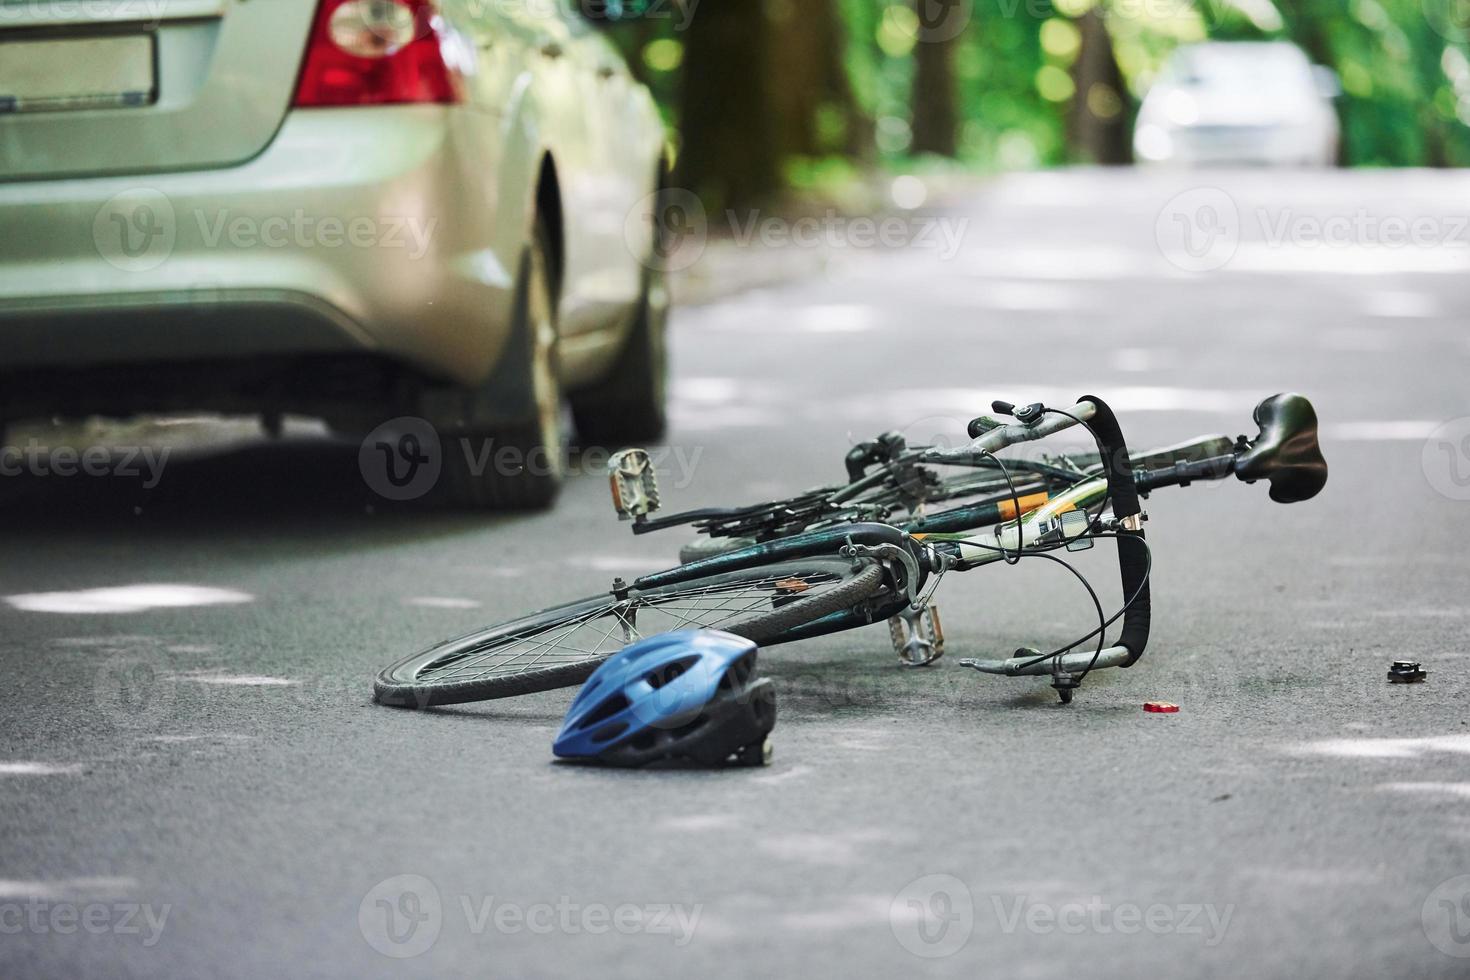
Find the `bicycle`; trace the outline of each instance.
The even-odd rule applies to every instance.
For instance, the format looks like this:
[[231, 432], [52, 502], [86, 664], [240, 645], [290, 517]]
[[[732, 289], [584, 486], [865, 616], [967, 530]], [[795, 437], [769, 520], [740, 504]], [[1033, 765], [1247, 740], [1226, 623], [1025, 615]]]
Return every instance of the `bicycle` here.
[[[1244, 482], [1268, 481], [1272, 500], [1288, 504], [1314, 498], [1327, 483], [1327, 465], [1318, 444], [1316, 411], [1304, 396], [1283, 393], [1263, 400], [1254, 410], [1257, 437], [1208, 436], [1131, 459], [1115, 414], [1099, 397], [1085, 396], [1069, 409], [999, 402], [969, 425], [970, 442], [956, 449], [908, 445], [894, 432], [853, 448], [846, 458], [848, 482], [749, 507], [696, 510], [654, 519], [661, 504], [649, 455], [637, 449], [615, 454], [610, 466], [615, 507], [637, 535], [691, 525], [717, 544], [712, 553], [628, 582], [618, 577], [606, 594], [563, 604], [437, 645], [383, 669], [373, 687], [382, 705], [418, 708], [503, 698], [581, 684], [605, 658], [636, 639], [677, 628], [716, 627], [770, 647], [886, 621], [901, 665], [925, 667], [943, 656], [943, 630], [931, 597], [946, 575], [1040, 556], [1063, 565], [1082, 581], [1098, 610], [1098, 627], [1050, 652], [1024, 647], [1008, 657], [960, 662], [985, 674], [1048, 677], [1065, 704], [1092, 670], [1135, 665], [1143, 655], [1149, 639], [1151, 560], [1139, 500], [1157, 489], [1235, 477]], [[1116, 539], [1124, 606], [1109, 618], [1087, 578], [1054, 552], [1090, 549], [1099, 539]], [[1043, 439], [1080, 425], [1092, 433], [1098, 452], [1003, 461], [997, 454], [1007, 447]], [[1110, 646], [1105, 635], [1121, 619], [1120, 633]], [[961, 505], [931, 513], [934, 504], [961, 500]], [[945, 476], [936, 467], [962, 468], [962, 474]]]

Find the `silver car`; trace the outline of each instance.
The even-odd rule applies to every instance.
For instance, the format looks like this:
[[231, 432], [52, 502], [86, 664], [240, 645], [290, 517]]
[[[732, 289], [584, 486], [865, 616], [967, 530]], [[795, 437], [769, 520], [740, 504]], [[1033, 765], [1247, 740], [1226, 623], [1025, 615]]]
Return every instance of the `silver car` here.
[[1135, 123], [1134, 152], [1140, 162], [1201, 166], [1237, 164], [1324, 167], [1336, 163], [1341, 127], [1332, 100], [1341, 92], [1334, 72], [1322, 66], [1314, 66], [1300, 48], [1288, 42], [1213, 42], [1183, 46], [1176, 50], [1145, 97]]
[[648, 215], [664, 172], [664, 132], [657, 108], [594, 22], [627, 8], [610, 2], [575, 10], [558, 0], [486, 3], [481, 0], [34, 0], [0, 6], [0, 419], [204, 411], [321, 416], [340, 431], [365, 432], [395, 416], [426, 420], [445, 446], [441, 482], [461, 504], [543, 507], [553, 499], [563, 471], [562, 398], [567, 397], [584, 443], [654, 439], [663, 428], [665, 288], [650, 258], [655, 241]]

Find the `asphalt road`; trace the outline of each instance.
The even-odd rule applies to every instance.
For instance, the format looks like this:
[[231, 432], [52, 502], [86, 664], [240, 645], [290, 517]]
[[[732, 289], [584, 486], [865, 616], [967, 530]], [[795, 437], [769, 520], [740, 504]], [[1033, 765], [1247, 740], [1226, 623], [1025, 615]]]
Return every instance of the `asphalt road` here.
[[[553, 765], [549, 747], [570, 692], [419, 714], [374, 707], [369, 684], [377, 668], [420, 645], [671, 562], [681, 536], [634, 538], [612, 518], [600, 474], [578, 475], [553, 514], [508, 518], [458, 516], [375, 498], [357, 471], [357, 447], [302, 434], [273, 444], [227, 428], [172, 455], [154, 488], [126, 476], [7, 476], [0, 543], [0, 976], [33, 977], [985, 976], [1465, 977], [1470, 968], [1470, 729], [1467, 725], [1470, 354], [1470, 177], [1430, 173], [1145, 175], [1074, 173], [1009, 178], [906, 218], [910, 247], [867, 247], [867, 227], [839, 226], [834, 243], [795, 247], [814, 275], [677, 312], [675, 422], [663, 478], [671, 506], [736, 503], [835, 479], [849, 443], [891, 427], [954, 436], [988, 401], [1108, 397], [1136, 447], [1206, 432], [1245, 433], [1259, 397], [1297, 389], [1316, 401], [1333, 478], [1317, 501], [1283, 508], [1238, 482], [1157, 493], [1148, 506], [1155, 558], [1153, 647], [1139, 667], [1092, 676], [1072, 707], [1059, 708], [1044, 681], [980, 678], [956, 660], [1069, 638], [1092, 614], [1077, 585], [1053, 567], [998, 568], [945, 582], [941, 598], [951, 655], [932, 670], [900, 672], [881, 627], [763, 654], [782, 697], [774, 765], [762, 771], [622, 773]], [[1079, 563], [1117, 601], [1111, 548], [1099, 547]], [[1396, 657], [1424, 661], [1427, 683], [1390, 687], [1384, 673]], [[960, 232], [954, 255], [922, 229], [932, 213]], [[700, 261], [740, 263], [748, 253], [725, 242]], [[155, 446], [176, 445], [188, 426], [148, 430]], [[1177, 716], [1142, 712], [1152, 698], [1178, 702]]]

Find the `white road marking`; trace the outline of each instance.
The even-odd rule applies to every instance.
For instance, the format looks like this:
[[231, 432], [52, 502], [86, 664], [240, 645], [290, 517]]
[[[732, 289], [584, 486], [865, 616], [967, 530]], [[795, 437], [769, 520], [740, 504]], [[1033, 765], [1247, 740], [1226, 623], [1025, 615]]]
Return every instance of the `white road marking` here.
[[297, 680], [260, 675], [232, 675], [219, 672], [197, 671], [165, 677], [164, 679], [175, 682], [187, 682], [223, 686], [295, 686], [301, 683]]
[[1375, 291], [1368, 294], [1365, 301], [1364, 312], [1369, 316], [1389, 318], [1427, 318], [1441, 315], [1441, 311], [1437, 298], [1428, 293], [1399, 291]]
[[160, 583], [98, 588], [59, 592], [20, 594], [5, 597], [5, 601], [15, 609], [26, 611], [71, 614], [103, 614], [132, 613], [165, 608], [179, 608], [226, 604], [239, 604], [254, 601], [254, 596], [237, 590], [191, 585]]
[[844, 929], [868, 929], [888, 919], [893, 900], [891, 896], [879, 895], [849, 895], [841, 898], [830, 908], [788, 913], [781, 916], [780, 923], [783, 928], [804, 933], [823, 933]]
[[804, 332], [824, 334], [865, 332], [877, 328], [877, 313], [873, 307], [850, 304], [830, 304], [800, 307], [795, 310], [792, 322], [796, 328]]
[[598, 571], [613, 573], [622, 573], [632, 571], [661, 571], [678, 565], [677, 558], [673, 559], [644, 556], [637, 557], [613, 556], [587, 556], [575, 555], [569, 557], [565, 563]]
[[740, 826], [741, 820], [733, 814], [695, 814], [668, 818], [660, 822], [660, 829], [676, 832], [707, 832], [731, 830]]
[[1368, 421], [1340, 423], [1328, 425], [1323, 428], [1323, 436], [1329, 440], [1344, 441], [1424, 441], [1441, 424], [1442, 420], [1374, 420]]
[[76, 878], [49, 880], [22, 880], [0, 879], [0, 898], [26, 898], [51, 900], [82, 896], [92, 897], [109, 896], [119, 896], [136, 890], [138, 886], [137, 880], [129, 877], [81, 877]]
[[448, 597], [416, 597], [405, 599], [405, 604], [427, 608], [446, 609], [472, 609], [481, 607], [482, 603], [471, 599]]
[[1378, 739], [1334, 739], [1315, 742], [1298, 747], [1297, 751], [1309, 754], [1348, 758], [1404, 759], [1416, 758], [1435, 752], [1462, 754], [1470, 754], [1470, 734], [1453, 735], [1422, 738]]
[[1430, 794], [1447, 795], [1460, 798], [1470, 799], [1470, 782], [1453, 783], [1449, 782], [1396, 782], [1379, 785], [1377, 789], [1385, 791], [1421, 794]]
[[254, 740], [254, 736], [229, 733], [218, 733], [215, 734], [161, 735], [149, 736], [144, 740], [167, 744], [186, 743], [196, 741], [237, 741]]
[[14, 761], [12, 762], [0, 762], [0, 776], [72, 775], [81, 772], [83, 767], [79, 764], [55, 764], [32, 761]]

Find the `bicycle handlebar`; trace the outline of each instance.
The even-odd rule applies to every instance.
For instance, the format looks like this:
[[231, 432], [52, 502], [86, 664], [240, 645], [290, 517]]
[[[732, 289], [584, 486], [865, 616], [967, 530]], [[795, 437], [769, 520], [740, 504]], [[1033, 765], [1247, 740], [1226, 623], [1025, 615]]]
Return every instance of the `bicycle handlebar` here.
[[1045, 438], [1075, 426], [1078, 420], [1089, 422], [1092, 417], [1091, 403], [1083, 399], [1072, 413], [1077, 419], [1053, 413], [1043, 415], [1035, 424], [1007, 423], [990, 416], [982, 416], [971, 423], [972, 429], [978, 427], [984, 431], [968, 445], [955, 449], [931, 449], [924, 452], [922, 458], [926, 462], [945, 462], [968, 461], [989, 453], [995, 453], [1014, 444]]
[[1117, 645], [1128, 649], [1130, 657], [1120, 665], [1129, 668], [1141, 658], [1147, 645], [1151, 626], [1151, 597], [1149, 583], [1149, 558], [1140, 519], [1141, 512], [1135, 480], [1125, 440], [1113, 412], [1102, 400], [1094, 396], [1085, 396], [1078, 402], [1090, 402], [1096, 407], [1090, 425], [1099, 444], [1115, 517], [1121, 522], [1118, 532], [1118, 555], [1124, 600], [1127, 605]]
[[1033, 440], [1065, 429], [1083, 420], [1097, 441], [1113, 513], [1120, 523], [1117, 531], [1119, 566], [1125, 604], [1122, 629], [1117, 644], [1096, 654], [1072, 653], [1054, 658], [1039, 658], [1022, 650], [1007, 660], [965, 661], [966, 665], [985, 672], [1010, 675], [1050, 673], [1065, 703], [1079, 682], [1075, 674], [1106, 666], [1130, 667], [1142, 657], [1148, 643], [1151, 623], [1148, 552], [1142, 527], [1138, 491], [1125, 439], [1113, 411], [1097, 396], [1083, 396], [1070, 416], [1052, 414], [1033, 425], [1002, 425], [983, 433], [966, 449], [950, 454], [950, 458]]

